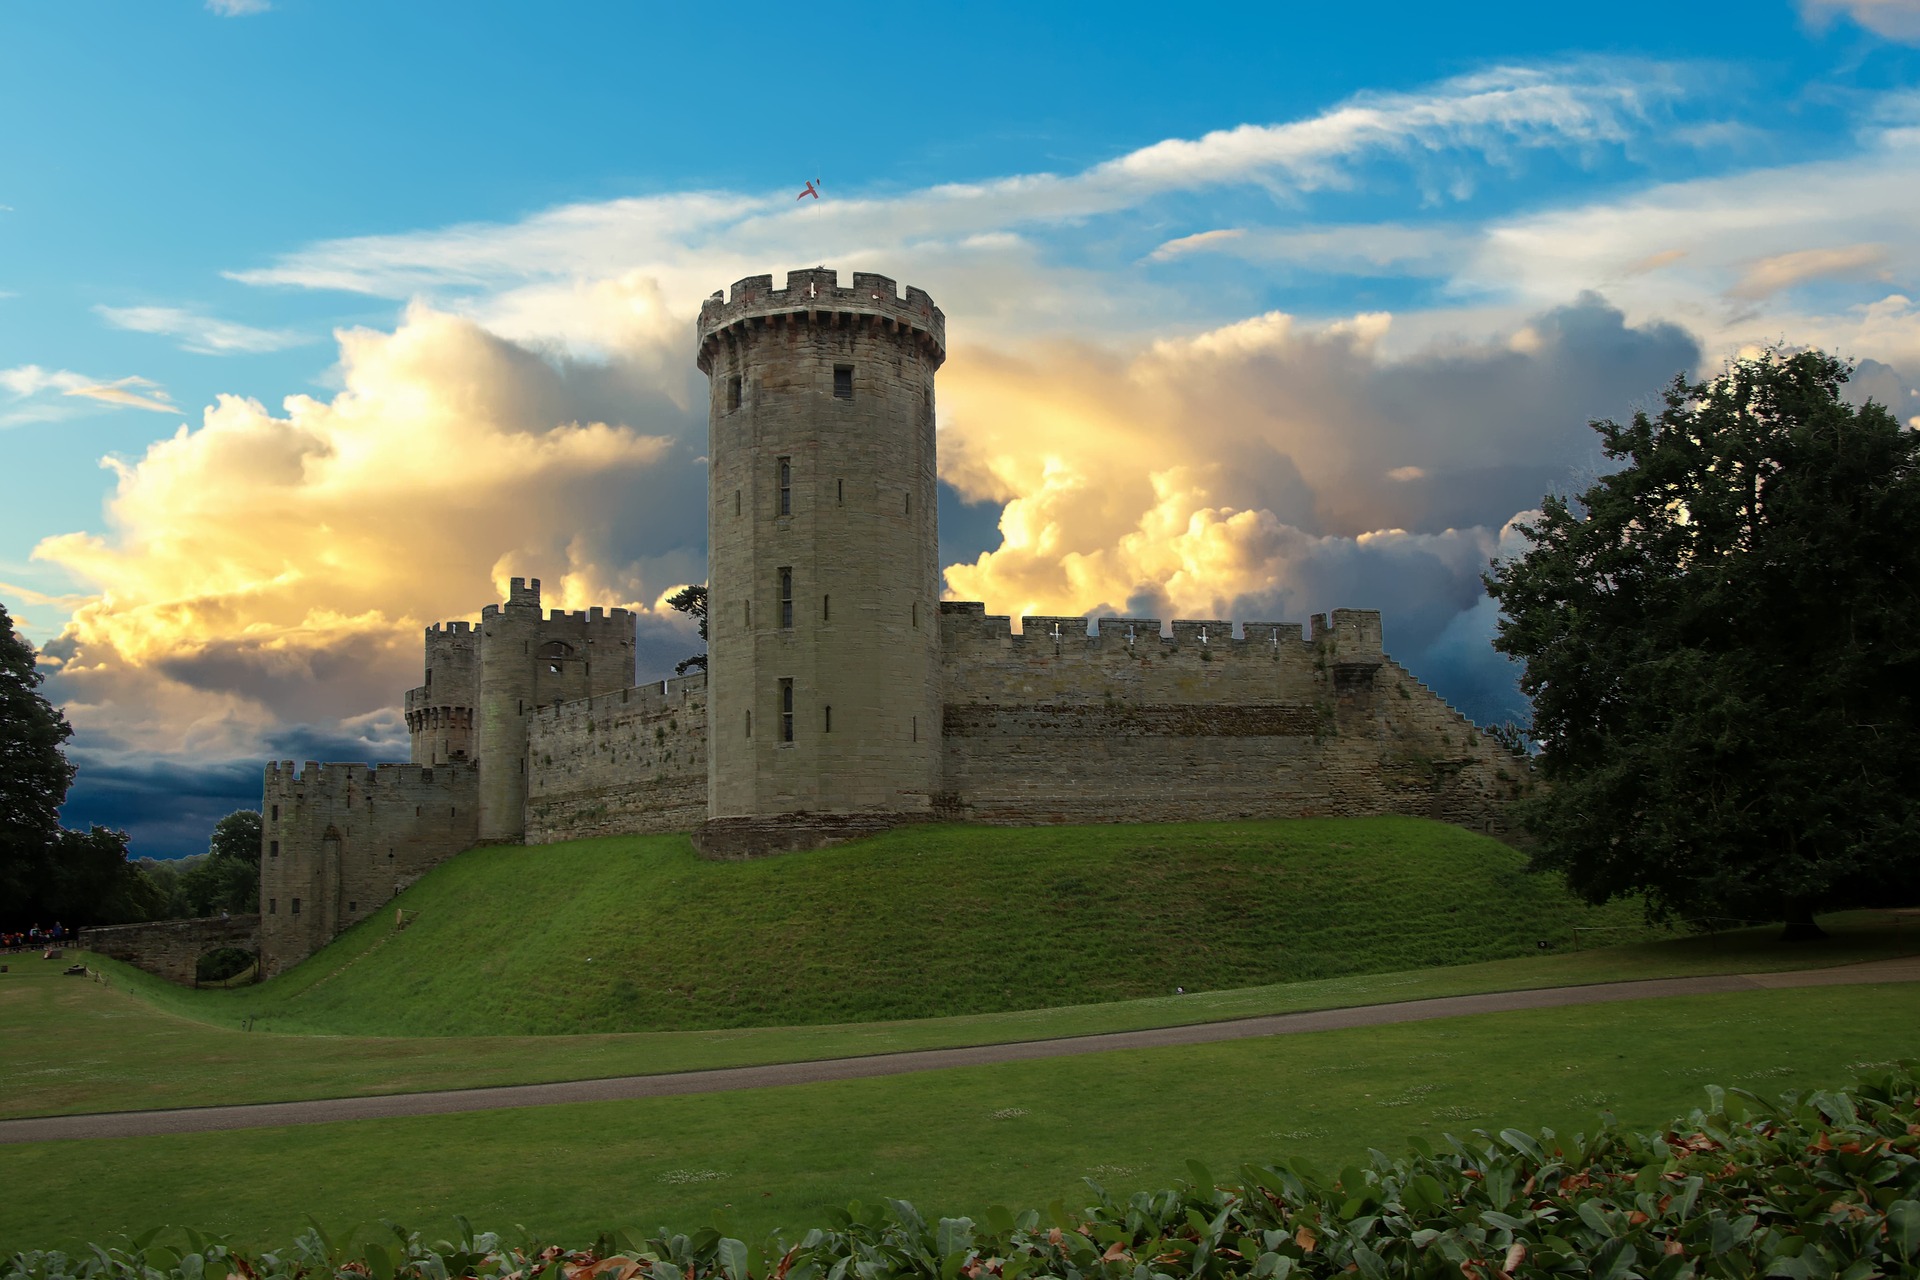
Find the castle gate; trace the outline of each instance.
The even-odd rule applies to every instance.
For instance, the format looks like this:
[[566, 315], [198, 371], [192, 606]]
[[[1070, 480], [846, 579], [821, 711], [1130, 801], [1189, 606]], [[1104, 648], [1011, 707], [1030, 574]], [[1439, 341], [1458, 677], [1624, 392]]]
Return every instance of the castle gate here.
[[252, 914], [82, 928], [78, 933], [77, 947], [115, 959], [188, 987], [195, 983], [197, 961], [209, 952], [229, 947], [258, 954], [260, 945], [260, 916]]

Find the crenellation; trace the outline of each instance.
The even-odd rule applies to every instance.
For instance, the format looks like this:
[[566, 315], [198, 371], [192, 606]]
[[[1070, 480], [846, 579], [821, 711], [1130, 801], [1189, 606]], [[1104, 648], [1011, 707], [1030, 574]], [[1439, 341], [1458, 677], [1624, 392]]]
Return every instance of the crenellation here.
[[1015, 824], [1414, 813], [1499, 831], [1502, 806], [1528, 785], [1528, 765], [1387, 656], [1378, 611], [1338, 608], [1306, 622], [988, 614], [984, 602], [939, 600], [934, 377], [945, 355], [944, 315], [924, 291], [880, 274], [815, 268], [744, 278], [704, 301], [696, 329], [697, 365], [709, 375], [709, 671], [636, 683], [636, 614], [619, 606], [542, 610], [540, 578], [511, 578], [505, 601], [423, 629], [424, 680], [400, 696], [413, 746], [410, 764], [268, 763], [263, 770], [262, 953], [269, 974], [298, 961], [442, 859], [482, 841], [530, 844], [643, 831], [690, 831], [713, 856], [746, 856], [857, 837], [898, 822], [946, 819]]
[[1230, 621], [1214, 619], [1174, 619], [1171, 624], [1171, 642], [1176, 646], [1202, 645], [1219, 646], [1232, 639], [1233, 625]]

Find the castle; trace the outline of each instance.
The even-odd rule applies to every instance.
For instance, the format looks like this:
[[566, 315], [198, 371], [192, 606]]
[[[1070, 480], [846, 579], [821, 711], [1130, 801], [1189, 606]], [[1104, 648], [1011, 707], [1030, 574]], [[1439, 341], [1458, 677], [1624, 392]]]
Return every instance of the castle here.
[[486, 605], [477, 624], [455, 621], [426, 629], [424, 683], [404, 695], [412, 758], [408, 764], [269, 764], [264, 775], [260, 939], [265, 974], [296, 964], [441, 860], [478, 843], [539, 843], [610, 834], [687, 831], [707, 857], [745, 857], [829, 843], [921, 819], [1018, 824], [1413, 813], [1493, 830], [1528, 768], [1384, 654], [1378, 612], [1341, 609], [1300, 624], [1157, 619], [1022, 617], [1020, 631], [979, 604], [939, 599], [934, 378], [945, 354], [945, 317], [924, 291], [858, 271], [847, 288], [830, 269], [746, 278], [704, 302], [697, 327], [697, 366], [709, 376], [708, 673], [635, 684], [634, 617], [624, 609], [542, 613], [539, 580], [513, 579], [506, 603]]

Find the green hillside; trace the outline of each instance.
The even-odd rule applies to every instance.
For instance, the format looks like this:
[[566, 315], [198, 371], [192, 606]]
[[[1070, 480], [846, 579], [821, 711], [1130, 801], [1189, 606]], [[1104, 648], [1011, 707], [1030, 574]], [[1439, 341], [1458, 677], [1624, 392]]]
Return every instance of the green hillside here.
[[1597, 912], [1572, 901], [1555, 878], [1525, 874], [1525, 856], [1495, 841], [1439, 822], [1386, 818], [1063, 828], [915, 827], [844, 847], [742, 864], [700, 861], [684, 837], [612, 838], [541, 847], [475, 849], [432, 872], [398, 900], [415, 917], [403, 932], [385, 909], [285, 977], [249, 990], [170, 993], [164, 1003], [192, 1016], [227, 1021], [252, 1014], [261, 1028], [375, 1035], [537, 1034], [855, 1022], [1038, 1008], [1485, 960], [1536, 952], [1539, 940], [1569, 946], [1574, 925], [1614, 925], [1605, 942], [1632, 937], [1638, 909], [1624, 904]]

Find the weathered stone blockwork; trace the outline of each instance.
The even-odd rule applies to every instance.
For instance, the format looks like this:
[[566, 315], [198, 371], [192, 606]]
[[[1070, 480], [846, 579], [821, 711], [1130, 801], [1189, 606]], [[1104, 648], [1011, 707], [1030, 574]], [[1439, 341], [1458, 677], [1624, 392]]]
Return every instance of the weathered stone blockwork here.
[[123, 961], [174, 982], [189, 986], [196, 981], [198, 958], [225, 947], [258, 953], [260, 946], [260, 918], [257, 914], [81, 928], [76, 941], [78, 948]]
[[825, 268], [745, 278], [701, 307], [696, 362], [709, 377], [709, 674], [634, 687], [634, 617], [622, 609], [542, 613], [539, 580], [512, 579], [506, 602], [425, 631], [425, 682], [405, 695], [413, 765], [268, 766], [262, 879], [264, 968], [275, 973], [305, 956], [437, 862], [479, 841], [538, 844], [586, 836], [688, 830], [708, 857], [748, 857], [848, 840], [906, 821], [957, 820], [1014, 824], [1413, 813], [1498, 832], [1502, 805], [1524, 785], [1528, 768], [1384, 655], [1378, 612], [1341, 609], [1310, 624], [1177, 620], [1062, 617], [990, 618], [979, 603], [938, 602], [934, 376], [945, 354], [945, 316], [923, 291], [857, 271], [849, 288]]
[[529, 721], [529, 790], [525, 842], [531, 845], [592, 836], [692, 830], [706, 817], [708, 774], [707, 743], [707, 676], [696, 674], [539, 709]]
[[407, 764], [306, 764], [302, 770], [287, 761], [267, 765], [264, 782], [261, 876], [261, 944], [263, 973], [269, 977], [302, 960], [350, 925], [372, 913], [433, 866], [476, 843], [479, 771], [471, 762], [426, 767]]
[[1085, 618], [1028, 617], [1015, 635], [1006, 617], [988, 617], [977, 603], [950, 602], [942, 606], [946, 812], [964, 820], [997, 823], [1179, 821], [1407, 812], [1486, 824], [1526, 767], [1382, 655], [1378, 613], [1346, 609], [1316, 620], [1310, 640], [1294, 625], [1221, 621], [1176, 619], [1166, 637], [1155, 619], [1100, 619], [1091, 635]]
[[793, 812], [928, 812], [939, 790], [938, 586], [934, 376], [945, 355], [945, 318], [924, 291], [859, 271], [845, 288], [831, 269], [791, 271], [777, 290], [770, 275], [745, 278], [703, 304], [697, 329], [698, 366], [709, 375], [709, 671], [713, 679], [709, 813], [717, 819]]

